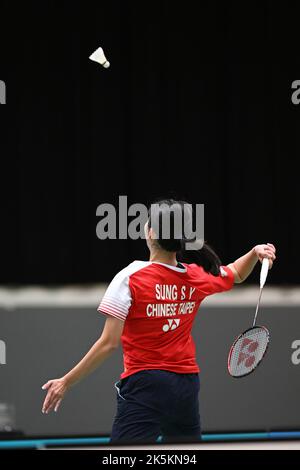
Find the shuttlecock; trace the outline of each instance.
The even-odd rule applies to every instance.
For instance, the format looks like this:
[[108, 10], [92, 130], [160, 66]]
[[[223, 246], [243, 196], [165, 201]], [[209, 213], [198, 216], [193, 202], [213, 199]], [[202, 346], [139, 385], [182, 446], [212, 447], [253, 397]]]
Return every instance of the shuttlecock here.
[[104, 68], [108, 68], [110, 65], [109, 60], [108, 62], [106, 58], [103, 49], [100, 47], [90, 55], [89, 58], [90, 59], [93, 61], [97, 62], [103, 66]]

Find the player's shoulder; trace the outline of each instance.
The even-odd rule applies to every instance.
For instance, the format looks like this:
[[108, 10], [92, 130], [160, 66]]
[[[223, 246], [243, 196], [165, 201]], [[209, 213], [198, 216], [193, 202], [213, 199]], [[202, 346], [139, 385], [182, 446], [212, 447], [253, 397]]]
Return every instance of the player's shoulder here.
[[122, 279], [127, 278], [151, 265], [151, 262], [147, 261], [143, 261], [135, 260], [125, 267], [120, 271], [116, 274], [114, 279]]
[[[199, 274], [201, 274], [210, 276], [213, 275], [205, 271], [203, 267], [194, 263], [189, 264], [183, 263], [186, 267], [188, 272]], [[219, 275], [221, 277], [229, 277], [227, 276], [231, 274], [231, 271], [229, 267], [227, 266], [220, 266]]]
[[205, 273], [204, 268], [201, 266], [195, 263], [180, 263], [186, 268], [187, 272], [188, 273], [192, 274], [194, 273], [198, 275], [201, 273]]

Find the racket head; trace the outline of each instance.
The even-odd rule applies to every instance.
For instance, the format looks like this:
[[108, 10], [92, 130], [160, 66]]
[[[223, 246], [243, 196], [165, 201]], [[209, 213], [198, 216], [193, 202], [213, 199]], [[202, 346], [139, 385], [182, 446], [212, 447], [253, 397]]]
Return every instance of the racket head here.
[[255, 370], [265, 356], [269, 343], [270, 337], [268, 329], [266, 327], [257, 325], [246, 330], [238, 336], [232, 345], [228, 357], [228, 371], [231, 376], [237, 378], [245, 377]]

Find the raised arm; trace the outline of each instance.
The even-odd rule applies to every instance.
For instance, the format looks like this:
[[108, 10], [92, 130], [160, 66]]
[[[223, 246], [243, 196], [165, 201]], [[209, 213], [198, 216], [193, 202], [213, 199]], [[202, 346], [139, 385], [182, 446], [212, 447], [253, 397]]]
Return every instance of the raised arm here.
[[105, 361], [112, 353], [118, 347], [123, 330], [124, 322], [116, 318], [109, 316], [106, 320], [103, 331], [100, 338], [95, 343], [77, 365], [61, 378], [48, 381], [42, 388], [48, 392], [44, 401], [42, 409], [43, 413], [47, 413], [52, 409], [57, 410], [65, 394], [70, 387], [82, 379], [93, 371]]
[[265, 257], [269, 258], [270, 262], [270, 268], [272, 267], [273, 263], [276, 258], [275, 254], [276, 250], [273, 244], [265, 244], [257, 245], [244, 255], [228, 265], [234, 275], [234, 283], [242, 283], [250, 275], [254, 268], [258, 260], [262, 261]]

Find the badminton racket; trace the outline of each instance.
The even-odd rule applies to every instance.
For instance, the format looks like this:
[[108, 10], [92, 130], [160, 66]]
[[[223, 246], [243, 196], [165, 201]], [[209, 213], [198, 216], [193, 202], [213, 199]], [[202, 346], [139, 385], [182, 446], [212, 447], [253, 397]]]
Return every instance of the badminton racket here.
[[233, 343], [229, 352], [228, 359], [228, 371], [231, 376], [237, 378], [244, 377], [254, 371], [261, 362], [265, 355], [269, 344], [270, 339], [269, 330], [265, 327], [256, 325], [257, 316], [262, 295], [263, 288], [265, 284], [269, 268], [269, 258], [263, 258], [260, 276], [260, 290], [253, 323], [252, 327], [246, 330], [237, 337]]

